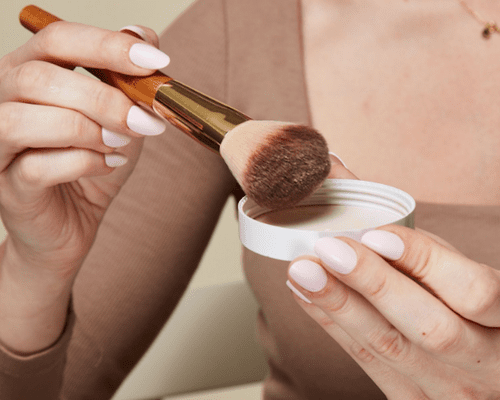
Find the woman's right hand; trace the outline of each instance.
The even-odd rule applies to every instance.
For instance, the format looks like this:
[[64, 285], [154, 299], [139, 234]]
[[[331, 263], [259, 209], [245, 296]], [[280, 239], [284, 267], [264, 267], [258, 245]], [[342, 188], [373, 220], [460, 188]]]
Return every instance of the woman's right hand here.
[[[0, 342], [17, 352], [30, 353], [51, 344], [57, 337], [57, 332], [49, 334], [47, 339], [38, 342], [23, 329], [36, 319], [45, 324], [50, 323], [50, 313], [56, 309], [59, 314], [67, 307], [71, 285], [93, 242], [104, 213], [132, 171], [139, 157], [143, 136], [161, 134], [165, 128], [165, 122], [139, 108], [119, 90], [71, 69], [76, 66], [113, 70], [128, 75], [145, 76], [168, 64], [168, 57], [152, 46], [128, 34], [67, 22], [55, 22], [36, 34], [24, 45], [0, 60], [0, 213], [8, 235], [0, 250]], [[145, 27], [141, 29], [150, 43], [157, 43], [156, 35]]]

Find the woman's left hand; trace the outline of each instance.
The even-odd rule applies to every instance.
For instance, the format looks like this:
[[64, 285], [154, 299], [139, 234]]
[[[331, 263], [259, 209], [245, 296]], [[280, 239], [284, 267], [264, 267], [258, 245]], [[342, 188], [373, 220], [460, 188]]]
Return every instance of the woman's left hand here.
[[365, 234], [360, 243], [347, 238], [322, 238], [317, 242], [315, 250], [319, 258], [302, 257], [294, 261], [289, 268], [289, 285], [301, 307], [343, 347], [391, 400], [432, 399], [500, 399], [500, 271], [472, 261], [452, 248], [422, 232], [399, 226], [389, 225]]

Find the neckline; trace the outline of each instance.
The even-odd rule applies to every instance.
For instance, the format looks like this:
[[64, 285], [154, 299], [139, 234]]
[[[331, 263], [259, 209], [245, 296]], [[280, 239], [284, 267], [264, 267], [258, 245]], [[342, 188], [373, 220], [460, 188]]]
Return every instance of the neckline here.
[[[299, 64], [301, 84], [302, 88], [307, 121], [307, 125], [314, 127], [313, 124], [312, 112], [308, 87], [306, 71], [305, 55], [304, 22], [303, 7], [302, 0], [296, 0], [296, 8], [297, 14], [295, 20], [295, 28], [297, 33], [295, 37], [297, 41], [297, 47], [300, 53], [299, 56], [300, 60]], [[500, 205], [469, 204], [439, 203], [415, 200], [417, 204], [428, 207], [432, 206], [454, 208], [495, 209], [500, 210]]]

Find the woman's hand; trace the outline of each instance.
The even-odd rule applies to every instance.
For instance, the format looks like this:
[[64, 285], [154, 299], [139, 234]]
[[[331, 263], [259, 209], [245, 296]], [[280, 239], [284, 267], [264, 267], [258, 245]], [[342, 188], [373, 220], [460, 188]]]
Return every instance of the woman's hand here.
[[301, 307], [345, 349], [390, 399], [500, 399], [500, 271], [472, 261], [454, 249], [435, 240], [425, 233], [399, 226], [390, 225], [364, 234], [362, 244], [347, 238], [323, 238], [318, 241], [315, 248], [318, 258], [302, 257], [291, 264], [288, 283]]
[[[168, 64], [168, 57], [152, 46], [130, 35], [67, 22], [56, 22], [35, 35], [24, 45], [0, 60], [0, 214], [9, 236], [0, 248], [0, 340], [21, 351], [35, 350], [38, 346], [23, 346], [31, 340], [18, 340], [19, 332], [5, 333], [15, 324], [19, 327], [36, 315], [46, 319], [41, 310], [52, 310], [52, 304], [68, 305], [60, 297], [67, 299], [71, 284], [92, 244], [105, 211], [131, 173], [140, 153], [143, 136], [161, 134], [165, 128], [164, 122], [139, 108], [119, 90], [71, 69], [76, 66], [113, 70], [128, 75], [146, 76]], [[131, 27], [151, 43], [157, 44], [156, 34], [147, 28]]]

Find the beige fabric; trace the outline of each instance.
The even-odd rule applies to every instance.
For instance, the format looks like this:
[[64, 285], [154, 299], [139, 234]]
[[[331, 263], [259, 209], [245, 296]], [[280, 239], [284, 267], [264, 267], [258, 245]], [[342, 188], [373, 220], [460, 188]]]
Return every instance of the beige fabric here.
[[[173, 128], [160, 137], [148, 138], [137, 169], [108, 212], [93, 249], [77, 279], [73, 297], [74, 305], [69, 327], [56, 345], [41, 354], [25, 359], [14, 356], [5, 351], [0, 352], [0, 397], [5, 400], [24, 399], [53, 400], [62, 380], [61, 399], [108, 399], [147, 348], [171, 313], [194, 271], [208, 241], [221, 209], [236, 183], [220, 158]], [[302, 61], [299, 4], [298, 0], [202, 0], [190, 9], [162, 35], [161, 46], [173, 61], [166, 71], [176, 78], [230, 104], [256, 119], [270, 119], [306, 123], [310, 123]], [[262, 309], [258, 330], [260, 339], [270, 358], [271, 375], [264, 385], [265, 399], [383, 399], [382, 393], [334, 342], [298, 308], [285, 285], [287, 263], [270, 260], [245, 251], [243, 257], [245, 272]], [[419, 204], [417, 208], [417, 225], [446, 239], [471, 258], [495, 267], [499, 267], [500, 249], [495, 240], [500, 236], [500, 207], [480, 207]]]

